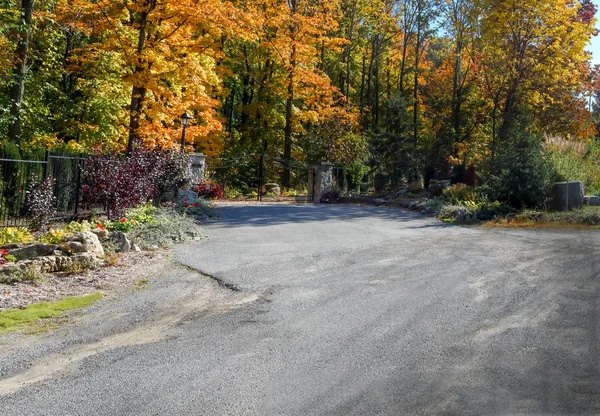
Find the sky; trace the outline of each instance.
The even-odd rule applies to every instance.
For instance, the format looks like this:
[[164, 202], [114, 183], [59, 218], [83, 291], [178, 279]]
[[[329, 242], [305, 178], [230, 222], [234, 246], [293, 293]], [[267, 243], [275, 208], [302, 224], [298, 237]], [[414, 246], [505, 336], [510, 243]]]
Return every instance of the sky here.
[[[600, 35], [593, 38], [591, 46], [588, 48], [593, 54], [593, 58], [592, 60], [593, 64], [600, 64]], [[597, 27], [600, 29], [600, 15], [600, 0], [593, 0], [594, 5], [595, 4], [599, 11], [596, 16], [598, 20]]]

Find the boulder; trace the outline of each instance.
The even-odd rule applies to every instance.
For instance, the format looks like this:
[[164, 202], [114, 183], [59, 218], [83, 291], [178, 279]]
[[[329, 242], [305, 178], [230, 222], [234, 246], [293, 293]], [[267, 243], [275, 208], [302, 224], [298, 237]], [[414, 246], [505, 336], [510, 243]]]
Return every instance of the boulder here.
[[281, 194], [281, 190], [278, 184], [274, 183], [269, 183], [264, 185], [265, 190], [268, 194], [270, 192], [275, 194], [276, 196], [280, 196]]
[[561, 182], [555, 184], [553, 190], [553, 198], [551, 204], [551, 209], [555, 211], [564, 211], [582, 207], [584, 202], [584, 184], [581, 182]]
[[394, 196], [396, 198], [402, 198], [406, 196], [406, 195], [409, 191], [408, 186], [405, 187], [405, 188], [397, 192]]
[[117, 253], [124, 252], [129, 252], [131, 249], [131, 244], [124, 232], [116, 231], [110, 234], [110, 238], [111, 242], [115, 245], [115, 250]]
[[431, 179], [429, 183], [429, 185], [428, 189], [432, 196], [437, 197], [442, 195], [444, 190], [450, 187], [452, 183], [448, 180], [439, 180]]
[[421, 212], [422, 214], [427, 215], [431, 215], [435, 214], [434, 209], [433, 207], [429, 206], [425, 207], [421, 210]]
[[421, 192], [423, 189], [423, 183], [420, 181], [412, 181], [414, 182], [410, 182], [407, 187], [409, 192], [416, 193]]
[[72, 253], [83, 253], [87, 252], [86, 248], [85, 247], [81, 242], [74, 241], [70, 241], [66, 243], [70, 248]]
[[184, 190], [180, 189], [178, 195], [178, 204], [180, 205], [191, 204], [195, 203], [198, 198], [198, 194], [195, 192], [191, 190]]
[[18, 261], [25, 260], [29, 260], [38, 257], [46, 256], [52, 254], [59, 246], [52, 244], [33, 244], [22, 247], [10, 250], [8, 254], [15, 256]]
[[109, 230], [97, 228], [91, 231], [91, 232], [98, 236], [99, 240], [103, 240], [107, 239], [110, 235]]
[[[81, 252], [89, 253], [97, 257], [104, 257], [104, 250], [97, 235], [91, 232], [83, 232], [81, 233], [77, 233], [70, 237], [67, 243], [73, 250], [76, 253], [83, 253]], [[71, 243], [80, 243], [82, 247], [76, 244]]]
[[82, 253], [71, 256], [43, 256], [35, 259], [23, 261], [2, 269], [0, 269], [0, 282], [6, 282], [6, 276], [19, 271], [23, 272], [29, 269], [35, 270], [41, 273], [48, 273], [72, 270], [74, 266], [78, 264], [84, 267], [81, 268], [93, 268], [98, 265], [98, 261], [95, 256], [89, 253]]
[[60, 250], [64, 253], [69, 255], [72, 254], [73, 254], [73, 250], [68, 243], [60, 243], [58, 246]]
[[587, 205], [594, 206], [600, 206], [600, 197], [598, 196], [585, 196], [585, 202]]

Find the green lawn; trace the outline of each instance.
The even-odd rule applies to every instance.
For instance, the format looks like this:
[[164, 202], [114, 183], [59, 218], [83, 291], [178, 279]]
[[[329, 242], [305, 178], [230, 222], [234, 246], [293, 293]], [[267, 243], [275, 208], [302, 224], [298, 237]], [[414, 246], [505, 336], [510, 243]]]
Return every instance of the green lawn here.
[[62, 316], [66, 311], [84, 308], [89, 306], [105, 296], [101, 292], [81, 297], [68, 297], [52, 303], [39, 303], [30, 305], [23, 309], [0, 312], [0, 334], [11, 332], [32, 327], [36, 325], [43, 319], [54, 318]]

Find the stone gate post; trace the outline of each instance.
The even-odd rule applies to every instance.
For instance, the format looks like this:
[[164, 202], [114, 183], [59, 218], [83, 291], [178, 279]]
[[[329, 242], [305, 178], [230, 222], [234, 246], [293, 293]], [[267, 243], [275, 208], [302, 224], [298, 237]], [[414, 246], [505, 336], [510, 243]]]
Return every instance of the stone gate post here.
[[198, 184], [204, 181], [205, 177], [206, 161], [206, 156], [201, 153], [189, 153], [191, 163], [192, 179], [191, 184]]
[[309, 198], [312, 194], [314, 204], [319, 204], [323, 195], [332, 190], [333, 182], [333, 165], [328, 162], [321, 162], [321, 163], [311, 166], [311, 170], [309, 173], [309, 179], [308, 188]]

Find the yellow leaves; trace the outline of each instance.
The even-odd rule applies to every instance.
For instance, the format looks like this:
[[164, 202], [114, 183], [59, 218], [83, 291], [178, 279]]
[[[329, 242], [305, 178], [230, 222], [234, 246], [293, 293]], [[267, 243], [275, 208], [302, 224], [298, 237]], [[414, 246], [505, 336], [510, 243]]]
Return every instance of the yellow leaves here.
[[[209, 148], [216, 151], [220, 148], [214, 134], [221, 135], [221, 121], [216, 110], [220, 107], [219, 92], [221, 85], [221, 77], [217, 72], [217, 61], [223, 54], [220, 43], [223, 32], [234, 26], [230, 19], [231, 4], [215, 0], [165, 0], [158, 2], [143, 0], [74, 0], [70, 2], [62, 1], [60, 13], [65, 24], [84, 30], [98, 41], [87, 44], [79, 53], [79, 67], [94, 68], [99, 74], [106, 69], [98, 67], [98, 57], [108, 53], [114, 54], [114, 62], [120, 62], [123, 73], [122, 80], [129, 89], [129, 96], [133, 87], [141, 89], [133, 98], [141, 100], [140, 123], [137, 133], [148, 148], [171, 147], [177, 144], [180, 133], [178, 123], [180, 114], [186, 111], [193, 112], [196, 118], [189, 130], [190, 142], [198, 142], [201, 146], [204, 138], [211, 138]], [[127, 129], [115, 130], [120, 136], [112, 139], [121, 143], [128, 135]]]

